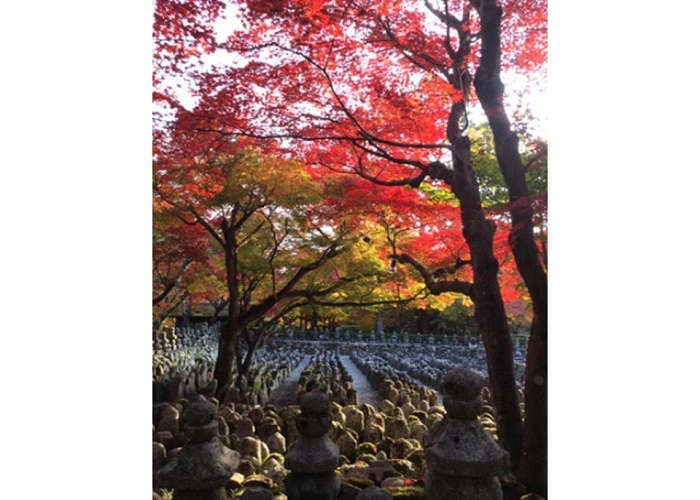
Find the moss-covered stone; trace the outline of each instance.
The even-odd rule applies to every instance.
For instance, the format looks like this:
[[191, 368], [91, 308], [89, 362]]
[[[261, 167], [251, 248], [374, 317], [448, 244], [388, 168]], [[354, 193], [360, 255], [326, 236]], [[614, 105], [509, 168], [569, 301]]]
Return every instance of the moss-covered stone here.
[[390, 459], [389, 461], [399, 473], [402, 476], [406, 478], [415, 478], [418, 470], [417, 466], [412, 462], [408, 460], [404, 459]]
[[271, 452], [263, 461], [263, 465], [268, 461], [272, 459], [274, 459], [281, 464], [284, 465], [284, 457], [285, 456], [280, 453], [274, 452]]
[[[357, 461], [366, 462], [364, 463], [369, 463], [373, 461], [378, 459], [376, 455], [371, 454], [367, 453], [361, 453], [363, 454], [358, 454], [357, 459]], [[384, 456], [383, 459], [387, 458], [388, 457]]]
[[412, 413], [411, 414], [412, 417], [416, 417], [419, 420], [424, 423], [428, 420], [428, 412], [421, 410], [417, 410]]
[[412, 463], [416, 466], [416, 474], [419, 475], [423, 474], [426, 470], [425, 452], [422, 448], [413, 450], [407, 455], [406, 460]]
[[422, 487], [412, 486], [403, 486], [399, 487], [389, 487], [385, 490], [391, 495], [393, 500], [425, 500], [424, 492]]
[[347, 477], [343, 479], [343, 483], [344, 482], [361, 489], [364, 489], [371, 486], [373, 486], [376, 484], [372, 480], [356, 477]]
[[242, 474], [246, 477], [250, 476], [256, 473], [256, 468], [252, 461], [243, 458], [240, 462], [238, 469], [238, 472]]
[[163, 499], [161, 500], [172, 500], [173, 494], [173, 490], [162, 489], [158, 489], [154, 491]]
[[362, 454], [365, 453], [373, 455], [376, 455], [377, 451], [377, 447], [374, 443], [368, 442], [364, 442], [359, 444], [357, 450], [358, 454]]
[[246, 488], [253, 487], [263, 487], [269, 489], [276, 487], [274, 483], [269, 477], [258, 474], [254, 474], [244, 480], [243, 484]]

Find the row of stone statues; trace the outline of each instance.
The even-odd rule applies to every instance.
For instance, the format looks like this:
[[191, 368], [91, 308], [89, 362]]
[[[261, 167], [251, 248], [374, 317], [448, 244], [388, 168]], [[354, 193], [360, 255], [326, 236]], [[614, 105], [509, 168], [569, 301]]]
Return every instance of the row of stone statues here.
[[[444, 423], [433, 430], [424, 438], [427, 475], [424, 492], [426, 500], [501, 500], [503, 496], [498, 476], [509, 470], [509, 457], [483, 428], [479, 419], [483, 404], [480, 395], [486, 381], [476, 372], [467, 368], [456, 368], [447, 373], [443, 380], [444, 407], [447, 413]], [[227, 500], [226, 488], [241, 463], [240, 453], [227, 447], [219, 437], [220, 423], [215, 403], [201, 395], [197, 395], [189, 403], [183, 417], [186, 441], [175, 457], [158, 469], [155, 475], [157, 483], [164, 488], [174, 489], [173, 500]], [[289, 471], [284, 480], [285, 493], [290, 500], [336, 500], [341, 497], [342, 482], [336, 471], [340, 464], [339, 446], [328, 437], [333, 428], [332, 403], [327, 394], [317, 391], [311, 391], [302, 396], [295, 420], [299, 437], [284, 458], [284, 467]], [[381, 488], [369, 487], [355, 492], [354, 496], [345, 491], [344, 498], [352, 497], [358, 500], [391, 499], [390, 495]], [[263, 499], [272, 500], [273, 496], [269, 490], [254, 487], [245, 490], [242, 500]], [[380, 470], [382, 463], [370, 463]]]

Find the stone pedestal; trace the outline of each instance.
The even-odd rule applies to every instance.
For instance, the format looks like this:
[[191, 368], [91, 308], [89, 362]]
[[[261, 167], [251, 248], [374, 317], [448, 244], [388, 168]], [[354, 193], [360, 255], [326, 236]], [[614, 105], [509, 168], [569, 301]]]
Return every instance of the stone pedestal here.
[[428, 474], [425, 490], [426, 500], [502, 500], [503, 495], [500, 483], [495, 476], [505, 473], [509, 470], [509, 456], [482, 427], [478, 419], [483, 403], [479, 396], [485, 381], [479, 374], [467, 368], [460, 368], [448, 372], [443, 382], [444, 392], [444, 405], [447, 412], [446, 424], [443, 430], [425, 450]]
[[301, 414], [297, 417], [296, 426], [301, 436], [298, 442], [289, 452], [285, 458], [285, 467], [292, 472], [285, 479], [286, 494], [290, 500], [333, 500], [337, 498], [341, 485], [340, 477], [335, 473], [339, 457], [339, 449], [326, 435], [331, 427], [330, 398], [325, 394], [317, 391], [313, 391], [304, 395], [300, 402]]
[[187, 441], [177, 456], [156, 473], [158, 484], [167, 489], [174, 489], [173, 500], [228, 500], [225, 488], [239, 464], [239, 453], [223, 445], [219, 437], [219, 424], [215, 405], [199, 395], [189, 406], [183, 416], [185, 432]]
[[371, 486], [371, 487], [364, 489], [357, 498], [357, 500], [391, 500], [392, 496], [384, 490], [375, 486]]

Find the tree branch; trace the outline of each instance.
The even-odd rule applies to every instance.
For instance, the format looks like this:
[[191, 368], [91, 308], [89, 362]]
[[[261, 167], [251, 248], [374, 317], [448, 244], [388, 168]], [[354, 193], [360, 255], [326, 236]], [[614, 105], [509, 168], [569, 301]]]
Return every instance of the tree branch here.
[[165, 288], [162, 292], [152, 299], [152, 305], [155, 305], [161, 302], [181, 281], [185, 271], [193, 261], [191, 258], [185, 258], [181, 267], [175, 279], [168, 281], [164, 281]]
[[524, 166], [524, 170], [527, 172], [530, 166], [532, 165], [544, 157], [546, 157], [548, 153], [548, 148], [544, 148], [543, 150], [538, 153], [532, 158], [528, 161], [528, 163]]
[[[473, 284], [468, 282], [456, 280], [446, 281], [436, 281], [433, 274], [419, 262], [412, 257], [406, 254], [394, 254], [393, 257], [398, 262], [411, 265], [420, 273], [429, 291], [434, 295], [439, 295], [443, 293], [450, 292], [462, 293], [474, 300], [474, 295]], [[462, 261], [464, 266], [468, 261]]]

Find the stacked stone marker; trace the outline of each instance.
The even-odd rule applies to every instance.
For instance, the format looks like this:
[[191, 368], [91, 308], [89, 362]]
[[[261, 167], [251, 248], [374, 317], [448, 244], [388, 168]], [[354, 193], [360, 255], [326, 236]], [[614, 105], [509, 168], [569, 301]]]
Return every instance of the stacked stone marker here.
[[426, 447], [425, 454], [428, 470], [428, 475], [425, 490], [426, 500], [502, 500], [503, 496], [501, 485], [496, 476], [507, 472], [510, 468], [509, 454], [498, 446], [493, 439], [483, 428], [478, 418], [484, 404], [479, 396], [485, 380], [477, 372], [467, 368], [458, 368], [447, 373], [443, 382], [444, 405], [447, 412], [445, 429], [436, 438], [434, 443]]
[[219, 438], [219, 422], [215, 405], [199, 395], [196, 400], [191, 403], [183, 416], [187, 441], [178, 454], [156, 473], [157, 482], [162, 488], [174, 489], [173, 500], [228, 500], [225, 488], [239, 464], [239, 453], [226, 447]]
[[296, 426], [301, 435], [299, 440], [289, 452], [285, 458], [285, 467], [292, 472], [285, 478], [286, 493], [289, 500], [335, 500], [340, 492], [341, 482], [340, 478], [335, 472], [339, 458], [339, 449], [326, 434], [330, 430], [332, 423], [330, 399], [326, 394], [317, 391], [313, 391], [306, 394], [301, 398], [300, 405], [301, 414], [297, 417]]

